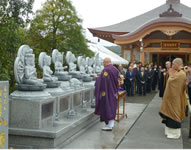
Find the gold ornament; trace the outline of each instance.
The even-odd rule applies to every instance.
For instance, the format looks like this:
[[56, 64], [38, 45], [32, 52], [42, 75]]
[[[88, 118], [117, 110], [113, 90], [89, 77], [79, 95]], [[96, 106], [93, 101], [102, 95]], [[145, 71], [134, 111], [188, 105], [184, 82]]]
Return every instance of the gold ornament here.
[[101, 95], [104, 96], [107, 94], [103, 91]]
[[108, 76], [108, 73], [106, 72], [104, 72], [104, 76], [108, 77], [106, 76]]
[[5, 131], [4, 131], [0, 133], [0, 147], [3, 148], [4, 148], [5, 140]]

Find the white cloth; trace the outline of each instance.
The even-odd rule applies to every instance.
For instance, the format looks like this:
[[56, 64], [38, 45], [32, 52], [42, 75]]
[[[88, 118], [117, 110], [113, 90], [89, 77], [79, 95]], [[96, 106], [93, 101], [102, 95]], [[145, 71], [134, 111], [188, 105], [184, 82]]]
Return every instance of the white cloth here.
[[109, 128], [113, 128], [114, 126], [114, 120], [109, 120], [108, 124], [105, 124], [106, 129], [108, 127]]
[[109, 127], [112, 128], [114, 127], [114, 120], [110, 120], [108, 124]]
[[165, 136], [166, 134], [167, 138], [174, 139], [179, 139], [181, 135], [181, 129], [179, 128], [175, 129], [171, 128], [169, 128], [165, 126]]

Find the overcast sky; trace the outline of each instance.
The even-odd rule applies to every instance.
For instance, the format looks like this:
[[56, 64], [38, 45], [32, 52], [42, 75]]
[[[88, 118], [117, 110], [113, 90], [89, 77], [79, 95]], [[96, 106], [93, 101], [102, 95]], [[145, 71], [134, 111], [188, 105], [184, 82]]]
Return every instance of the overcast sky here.
[[[151, 10], [167, 2], [165, 1], [167, 0], [71, 0], [77, 11], [78, 15], [82, 20], [83, 18], [83, 24], [84, 29], [97, 27], [101, 27], [110, 25], [115, 24], [139, 15], [146, 12]], [[34, 11], [41, 8], [41, 4], [45, 2], [47, 0], [35, 0], [34, 7]], [[86, 38], [87, 38], [93, 42], [97, 42], [97, 38], [92, 36], [92, 35], [87, 29], [86, 32]], [[191, 7], [191, 0], [181, 0], [181, 4], [182, 3], [190, 7]], [[108, 45], [112, 45], [111, 43], [101, 40], [100, 44], [108, 46]]]

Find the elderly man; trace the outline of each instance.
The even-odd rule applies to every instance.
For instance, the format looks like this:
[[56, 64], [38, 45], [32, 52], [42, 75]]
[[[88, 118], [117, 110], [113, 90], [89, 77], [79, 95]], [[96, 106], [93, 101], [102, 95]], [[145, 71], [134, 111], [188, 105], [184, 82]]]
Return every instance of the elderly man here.
[[100, 115], [100, 121], [104, 121], [105, 123], [105, 127], [102, 128], [102, 130], [107, 131], [111, 131], [114, 126], [114, 120], [116, 116], [117, 103], [118, 85], [118, 81], [119, 73], [117, 69], [111, 63], [111, 59], [107, 57], [107, 58], [104, 59], [104, 68], [99, 77], [97, 77], [95, 86], [95, 93], [96, 101], [95, 114]]
[[184, 108], [185, 108], [183, 101], [183, 98], [186, 86], [186, 74], [181, 69], [183, 62], [181, 58], [175, 58], [177, 59], [173, 60], [172, 72], [170, 74], [169, 79], [168, 77], [166, 88], [163, 97], [163, 99], [160, 110], [160, 113], [159, 113], [163, 120], [162, 121], [165, 125], [165, 134], [167, 137], [168, 138], [177, 139], [180, 137], [181, 133], [181, 124], [182, 118], [183, 120], [185, 116], [185, 112]]
[[144, 69], [144, 67], [141, 67], [141, 72], [139, 72], [138, 76], [137, 80], [138, 78], [139, 86], [139, 94], [141, 97], [142, 93], [145, 97], [146, 95], [146, 86], [147, 78], [147, 74]]

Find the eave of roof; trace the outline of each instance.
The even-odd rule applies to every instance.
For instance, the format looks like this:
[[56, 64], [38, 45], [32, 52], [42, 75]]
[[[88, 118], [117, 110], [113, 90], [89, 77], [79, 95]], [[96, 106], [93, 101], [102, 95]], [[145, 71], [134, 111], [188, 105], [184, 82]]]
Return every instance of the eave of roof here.
[[[115, 32], [122, 33], [130, 33], [138, 28], [149, 21], [154, 19], [159, 18], [159, 15], [167, 10], [168, 10], [169, 6], [170, 3], [166, 3], [150, 11], [138, 16], [122, 22], [112, 25], [104, 27], [94, 28], [89, 28], [90, 32], [94, 33], [95, 32], [104, 32], [111, 33], [115, 34]], [[180, 3], [179, 3], [172, 4], [172, 6], [175, 11], [177, 11], [183, 15], [183, 17], [191, 19], [191, 8]]]
[[191, 25], [191, 20], [190, 18], [180, 17], [163, 17], [161, 18], [156, 18], [149, 21], [136, 29], [130, 33], [128, 34], [121, 35], [117, 35], [113, 34], [112, 37], [113, 39], [118, 40], [129, 40], [133, 38], [138, 34], [142, 34], [142, 32], [143, 32], [149, 28], [153, 28], [155, 26], [162, 25], [164, 26], [179, 25], [187, 27], [189, 27], [190, 29]]

